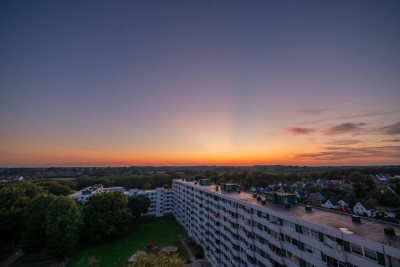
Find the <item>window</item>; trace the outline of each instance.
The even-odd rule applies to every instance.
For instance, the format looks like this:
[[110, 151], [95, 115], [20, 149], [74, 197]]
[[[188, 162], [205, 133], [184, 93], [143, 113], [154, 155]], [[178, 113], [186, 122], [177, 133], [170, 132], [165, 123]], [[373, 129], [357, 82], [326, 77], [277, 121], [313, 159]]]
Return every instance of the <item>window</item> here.
[[376, 261], [377, 261], [377, 255], [376, 251], [371, 250], [355, 244], [351, 243], [351, 252], [355, 254], [359, 255], [371, 260]]
[[293, 261], [298, 264], [299, 264], [299, 258], [294, 254], [288, 251], [286, 251], [286, 255], [285, 255], [287, 259], [288, 257], [288, 259]]
[[309, 245], [305, 244], [305, 251], [311, 254], [312, 254], [317, 257], [320, 258], [322, 257], [322, 255], [321, 251]]
[[295, 239], [289, 236], [285, 236], [285, 242], [289, 243], [297, 247], [298, 243], [299, 242]]
[[360, 246], [356, 246], [358, 245], [351, 244], [351, 247], [352, 253], [357, 254], [363, 256], [363, 254], [362, 247]]
[[368, 249], [364, 248], [364, 253], [365, 257], [372, 260], [377, 261], [377, 257], [376, 252]]
[[319, 239], [319, 232], [314, 230], [307, 227], [304, 227], [303, 225], [303, 234], [311, 237], [317, 239]]
[[296, 228], [295, 229], [295, 224], [291, 222], [284, 220], [282, 220], [283, 226], [284, 226], [291, 229], [295, 230]]

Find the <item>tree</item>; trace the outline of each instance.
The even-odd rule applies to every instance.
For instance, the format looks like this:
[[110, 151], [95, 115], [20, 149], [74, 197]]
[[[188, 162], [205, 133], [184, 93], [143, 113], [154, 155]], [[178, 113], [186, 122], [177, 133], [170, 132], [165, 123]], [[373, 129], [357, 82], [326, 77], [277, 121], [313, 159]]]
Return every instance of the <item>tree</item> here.
[[163, 187], [165, 189], [171, 189], [171, 185], [167, 184], [164, 184]]
[[48, 181], [43, 181], [36, 184], [39, 186], [46, 192], [49, 194], [52, 194], [57, 196], [62, 195], [67, 195], [71, 192], [71, 188], [67, 187], [69, 186], [59, 184], [58, 182], [50, 180], [46, 180]]
[[58, 196], [49, 206], [45, 221], [46, 228], [45, 231], [47, 242], [46, 247], [50, 255], [59, 259], [60, 259], [70, 254], [73, 250], [78, 240], [81, 227], [81, 214], [79, 209], [75, 202], [71, 198], [63, 196]]
[[40, 195], [34, 199], [24, 208], [23, 213], [23, 222], [22, 241], [22, 245], [24, 252], [29, 253], [40, 252], [46, 245], [46, 238], [45, 231], [46, 225], [44, 224], [46, 217], [49, 205], [57, 198], [52, 195]]
[[157, 254], [158, 255], [152, 254], [148, 255], [142, 254], [137, 255], [135, 259], [128, 267], [144, 267], [142, 266], [151, 267], [160, 267], [158, 266], [167, 267], [182, 267], [185, 265], [185, 261], [182, 257], [181, 259], [178, 254], [162, 253], [161, 252]]
[[144, 186], [142, 187], [144, 190], [148, 190], [151, 189], [151, 184], [150, 183], [146, 183], [142, 185]]
[[84, 217], [85, 233], [88, 238], [97, 241], [123, 234], [127, 230], [127, 226], [131, 219], [130, 213], [128, 209], [128, 201], [122, 192], [111, 192], [110, 193], [98, 194], [89, 197], [88, 201], [85, 204], [83, 210]]
[[353, 183], [359, 183], [363, 182], [363, 176], [358, 172], [353, 172], [348, 176], [348, 180]]
[[351, 193], [349, 197], [349, 208], [352, 209], [353, 209], [353, 207], [357, 204], [355, 194], [353, 193]]
[[228, 181], [224, 178], [221, 178], [217, 180], [216, 183], [218, 185], [223, 184], [221, 183], [225, 183]]
[[22, 212], [24, 207], [38, 194], [39, 194], [40, 190], [37, 186], [31, 183], [23, 182], [18, 182], [18, 183], [10, 185], [0, 190], [0, 248], [4, 247], [6, 243], [7, 244], [13, 242], [15, 247], [21, 236], [22, 220]]
[[147, 196], [143, 195], [134, 195], [130, 197], [128, 201], [128, 208], [132, 215], [134, 219], [138, 218], [139, 216], [148, 212], [148, 209], [150, 205], [150, 200]]

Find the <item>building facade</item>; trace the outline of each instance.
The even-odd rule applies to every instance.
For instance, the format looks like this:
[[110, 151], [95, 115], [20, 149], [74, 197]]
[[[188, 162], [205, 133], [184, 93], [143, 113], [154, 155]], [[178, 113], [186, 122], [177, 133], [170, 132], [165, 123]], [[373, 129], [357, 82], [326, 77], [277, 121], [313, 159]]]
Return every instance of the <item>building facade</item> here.
[[95, 186], [88, 187], [82, 190], [76, 192], [70, 195], [69, 197], [82, 202], [86, 202], [91, 195], [112, 192], [121, 192], [127, 197], [134, 195], [146, 195], [150, 200], [150, 205], [147, 213], [142, 215], [143, 216], [159, 217], [165, 215], [172, 214], [173, 202], [173, 191], [170, 189], [158, 188], [151, 190], [143, 190], [133, 189], [127, 190], [122, 187], [115, 187], [105, 188], [101, 185], [93, 185]]
[[206, 256], [213, 266], [282, 266], [292, 267], [296, 266], [307, 267], [318, 266], [345, 267], [400, 266], [400, 239], [398, 235], [400, 231], [400, 227], [383, 222], [366, 218], [362, 218], [319, 208], [295, 204], [293, 194], [278, 193], [266, 195], [260, 195], [232, 190], [232, 185], [229, 191], [223, 190], [224, 186], [220, 187], [212, 184], [208, 181], [199, 181], [173, 180], [174, 202], [173, 212], [175, 217], [187, 231], [189, 236], [193, 237], [203, 248]]

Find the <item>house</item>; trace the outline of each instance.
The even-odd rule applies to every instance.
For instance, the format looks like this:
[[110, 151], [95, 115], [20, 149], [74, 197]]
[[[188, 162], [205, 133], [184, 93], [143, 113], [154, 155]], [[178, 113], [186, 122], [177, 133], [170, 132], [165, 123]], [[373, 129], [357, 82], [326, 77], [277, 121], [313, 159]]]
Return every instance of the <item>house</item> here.
[[307, 198], [308, 194], [308, 192], [306, 191], [301, 190], [303, 189], [296, 189], [295, 192], [297, 198], [303, 199]]
[[317, 192], [318, 193], [313, 193], [309, 194], [309, 196], [307, 198], [307, 203], [310, 204], [321, 205], [323, 201], [324, 203], [326, 200], [326, 199], [321, 193]]
[[347, 191], [351, 189], [352, 188], [354, 187], [350, 184], [345, 183], [341, 183], [339, 186], [342, 191]]
[[381, 190], [381, 194], [385, 194], [383, 193], [387, 190], [389, 190], [391, 193], [396, 194], [395, 187], [394, 187], [391, 185], [388, 185], [384, 186]]
[[339, 204], [336, 200], [332, 199], [328, 199], [325, 204], [322, 204], [321, 206], [326, 208], [335, 209], [339, 208]]
[[349, 203], [349, 199], [340, 199], [342, 200], [338, 201], [338, 204], [342, 207], [348, 207]]
[[333, 185], [340, 185], [342, 183], [341, 180], [332, 180], [329, 182]]
[[323, 187], [328, 183], [330, 182], [326, 179], [319, 179], [315, 182], [316, 186], [318, 186]]
[[257, 190], [258, 193], [260, 194], [264, 194], [265, 193], [265, 189], [263, 187], [259, 187]]
[[282, 193], [290, 193], [291, 191], [291, 187], [287, 185], [283, 185], [283, 187], [282, 185], [278, 191]]
[[376, 213], [376, 211], [375, 207], [371, 205], [365, 201], [360, 201], [353, 207], [353, 211], [355, 214], [364, 215], [366, 214], [369, 217], [375, 217]]
[[264, 188], [268, 191], [274, 191], [275, 185], [273, 184], [269, 184], [267, 188]]

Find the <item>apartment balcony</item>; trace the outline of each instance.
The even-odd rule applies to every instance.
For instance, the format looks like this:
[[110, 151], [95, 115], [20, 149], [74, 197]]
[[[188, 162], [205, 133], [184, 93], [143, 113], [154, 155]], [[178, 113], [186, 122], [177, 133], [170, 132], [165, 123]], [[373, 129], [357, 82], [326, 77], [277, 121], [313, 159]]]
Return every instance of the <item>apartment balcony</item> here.
[[269, 251], [269, 247], [268, 244], [264, 244], [260, 243], [256, 238], [254, 241], [254, 245], [264, 251]]
[[279, 248], [282, 248], [282, 243], [280, 239], [280, 237], [274, 237], [270, 235], [269, 235], [267, 239], [269, 243], [270, 243], [275, 246]]
[[255, 256], [256, 259], [260, 262], [261, 262], [268, 267], [272, 267], [272, 265], [269, 260], [268, 258], [265, 258], [260, 255], [261, 254], [256, 253]]
[[276, 220], [275, 222], [265, 221], [267, 222], [263, 224], [265, 225], [270, 229], [278, 233], [280, 233], [280, 226]]
[[273, 252], [274, 251], [270, 251], [270, 253], [268, 253], [273, 260], [278, 263], [282, 265], [283, 263], [283, 259], [280, 254], [279, 256], [278, 254]]
[[345, 253], [343, 249], [343, 246], [333, 241], [331, 244], [323, 243], [321, 251], [326, 255], [336, 259], [340, 261], [345, 262], [346, 260]]

